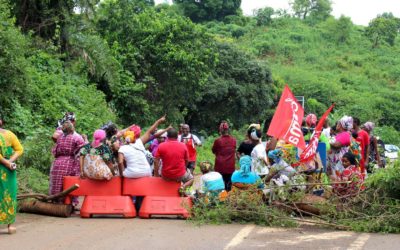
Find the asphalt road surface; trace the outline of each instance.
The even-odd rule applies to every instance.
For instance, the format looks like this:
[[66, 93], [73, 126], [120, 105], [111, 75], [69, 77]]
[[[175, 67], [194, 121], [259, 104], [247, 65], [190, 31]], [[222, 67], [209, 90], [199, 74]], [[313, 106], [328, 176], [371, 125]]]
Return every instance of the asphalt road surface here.
[[261, 227], [252, 225], [210, 225], [196, 226], [193, 222], [169, 218], [157, 219], [144, 219], [100, 218], [82, 219], [76, 215], [69, 218], [58, 218], [27, 214], [19, 214], [16, 219], [17, 234], [7, 236], [5, 225], [0, 225], [0, 250], [27, 249], [97, 249], [222, 249], [346, 249], [400, 249], [400, 235], [388, 234], [370, 234], [328, 230], [306, 225], [294, 229]]

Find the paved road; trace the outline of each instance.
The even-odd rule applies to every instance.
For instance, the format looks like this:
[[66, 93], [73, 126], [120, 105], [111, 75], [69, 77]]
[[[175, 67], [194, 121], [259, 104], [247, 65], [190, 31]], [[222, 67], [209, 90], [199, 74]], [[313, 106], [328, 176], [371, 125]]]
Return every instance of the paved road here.
[[326, 230], [304, 225], [299, 228], [291, 229], [261, 227], [252, 225], [217, 225], [195, 226], [192, 222], [174, 219], [138, 219], [102, 218], [82, 219], [76, 216], [68, 218], [57, 218], [26, 214], [20, 214], [17, 218], [17, 227], [18, 233], [14, 235], [5, 235], [5, 227], [0, 224], [0, 249], [4, 250], [13, 249], [69, 249], [172, 249], [281, 249], [377, 249], [381, 250], [388, 249], [399, 249], [400, 243], [400, 235], [366, 234], [361, 234], [350, 232]]

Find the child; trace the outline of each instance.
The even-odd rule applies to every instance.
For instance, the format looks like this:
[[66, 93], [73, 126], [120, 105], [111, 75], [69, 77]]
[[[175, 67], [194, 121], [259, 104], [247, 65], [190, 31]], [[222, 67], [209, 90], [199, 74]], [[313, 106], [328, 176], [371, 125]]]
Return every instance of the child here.
[[362, 184], [364, 180], [359, 168], [357, 167], [357, 163], [355, 155], [350, 152], [346, 152], [343, 156], [341, 160], [344, 171], [336, 173], [336, 177], [335, 177], [334, 181], [341, 182], [349, 182], [351, 183], [335, 184], [334, 187], [334, 191], [339, 195], [343, 196], [348, 195], [350, 196], [355, 194], [362, 188]]
[[203, 175], [201, 176], [200, 181], [200, 188], [199, 192], [205, 194], [203, 193], [212, 192], [220, 192], [224, 190], [225, 188], [224, 182], [221, 174], [212, 170], [212, 164], [208, 161], [204, 161], [200, 163], [200, 169]]
[[222, 201], [226, 198], [227, 194], [225, 190], [225, 186], [222, 175], [218, 172], [212, 171], [212, 164], [208, 161], [204, 161], [200, 163], [200, 169], [203, 175], [201, 176], [200, 181], [200, 188], [198, 191], [198, 196], [203, 196], [207, 195], [208, 197], [213, 198], [213, 200], [218, 197], [219, 200]]

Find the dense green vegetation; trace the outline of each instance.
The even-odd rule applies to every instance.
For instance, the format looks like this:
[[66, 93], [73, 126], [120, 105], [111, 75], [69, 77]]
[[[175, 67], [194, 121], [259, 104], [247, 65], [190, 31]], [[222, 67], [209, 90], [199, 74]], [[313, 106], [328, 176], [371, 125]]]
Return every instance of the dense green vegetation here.
[[377, 132], [387, 142], [400, 144], [400, 112], [398, 105], [400, 98], [400, 42], [398, 36], [400, 21], [390, 13], [384, 13], [373, 19], [368, 27], [354, 25], [348, 17], [335, 18], [330, 15], [331, 6], [328, 0], [293, 1], [292, 12], [267, 8], [257, 10], [254, 17], [243, 16], [240, 9], [241, 0], [207, 1], [174, 1], [172, 7], [166, 4], [155, 6], [153, 0], [107, 0], [18, 1], [0, 0], [0, 105], [6, 128], [15, 132], [22, 140], [26, 150], [20, 165], [47, 174], [51, 165], [50, 138], [57, 121], [66, 110], [77, 113], [77, 132], [90, 134], [110, 119], [121, 126], [136, 123], [146, 126], [166, 112], [170, 123], [188, 122], [198, 132], [207, 135], [214, 133], [218, 122], [223, 119], [229, 120], [233, 128], [240, 129], [247, 123], [270, 118], [284, 83], [288, 83], [296, 95], [305, 95], [305, 111], [320, 114], [333, 102], [337, 104], [331, 121], [343, 114], [358, 116], [362, 121], [372, 120], [379, 125]]

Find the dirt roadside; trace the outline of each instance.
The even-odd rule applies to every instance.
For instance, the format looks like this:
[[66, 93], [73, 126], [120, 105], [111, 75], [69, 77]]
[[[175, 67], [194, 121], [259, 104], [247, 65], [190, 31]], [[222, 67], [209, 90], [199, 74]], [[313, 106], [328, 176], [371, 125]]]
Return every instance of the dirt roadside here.
[[17, 235], [7, 235], [4, 225], [0, 227], [0, 249], [87, 249], [247, 249], [251, 248], [274, 249], [397, 249], [400, 244], [400, 235], [366, 234], [361, 234], [350, 232], [326, 230], [308, 226], [293, 229], [260, 227], [252, 225], [213, 225], [197, 226], [188, 221], [173, 219], [138, 219], [104, 218], [82, 219], [77, 216], [66, 218], [58, 218], [27, 214], [18, 214], [17, 219]]

